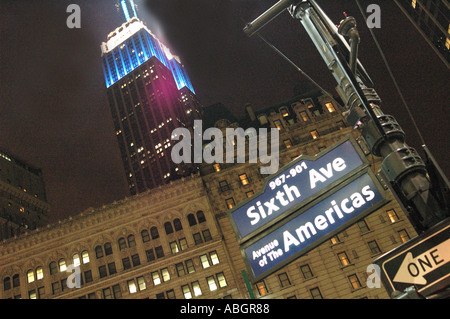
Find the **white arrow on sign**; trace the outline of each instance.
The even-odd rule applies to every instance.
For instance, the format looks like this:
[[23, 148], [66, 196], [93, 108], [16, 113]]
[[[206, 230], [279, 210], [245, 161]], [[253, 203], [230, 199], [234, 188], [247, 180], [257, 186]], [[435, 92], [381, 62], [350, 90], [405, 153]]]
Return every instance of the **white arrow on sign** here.
[[444, 265], [450, 261], [450, 239], [447, 239], [446, 241], [432, 248], [416, 257], [413, 257], [412, 252], [407, 253], [393, 280], [395, 282], [399, 282], [411, 284], [427, 285], [427, 280], [423, 277], [429, 273]]

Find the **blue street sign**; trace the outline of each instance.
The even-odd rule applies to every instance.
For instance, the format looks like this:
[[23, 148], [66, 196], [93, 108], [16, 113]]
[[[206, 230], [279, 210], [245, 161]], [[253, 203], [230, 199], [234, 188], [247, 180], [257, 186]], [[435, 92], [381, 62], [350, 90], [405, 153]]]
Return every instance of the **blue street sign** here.
[[322, 199], [318, 203], [313, 203], [301, 211], [294, 213], [291, 217], [272, 228], [277, 228], [263, 233], [242, 246], [241, 249], [249, 269], [251, 269], [253, 282], [257, 281], [287, 264], [349, 226], [357, 220], [362, 218], [385, 203], [384, 191], [375, 180], [372, 173], [368, 171], [361, 174], [350, 182], [348, 180], [343, 187]]
[[301, 204], [305, 205], [310, 200], [329, 189], [331, 185], [345, 176], [362, 168], [365, 163], [365, 158], [355, 148], [353, 140], [347, 140], [339, 145], [327, 151], [319, 157], [302, 156], [289, 164], [267, 182], [264, 189], [229, 213], [230, 218], [239, 240], [242, 242], [252, 237], [266, 228], [284, 218], [294, 211], [298, 210]]

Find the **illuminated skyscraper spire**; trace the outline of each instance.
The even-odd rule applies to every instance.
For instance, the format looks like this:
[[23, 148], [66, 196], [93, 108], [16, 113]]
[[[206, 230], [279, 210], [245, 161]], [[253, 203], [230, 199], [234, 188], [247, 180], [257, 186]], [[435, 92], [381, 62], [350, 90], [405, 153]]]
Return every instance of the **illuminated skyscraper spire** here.
[[133, 0], [120, 0], [120, 5], [123, 13], [126, 20], [127, 21], [134, 17], [138, 18], [138, 16], [136, 10], [136, 5], [135, 5]]

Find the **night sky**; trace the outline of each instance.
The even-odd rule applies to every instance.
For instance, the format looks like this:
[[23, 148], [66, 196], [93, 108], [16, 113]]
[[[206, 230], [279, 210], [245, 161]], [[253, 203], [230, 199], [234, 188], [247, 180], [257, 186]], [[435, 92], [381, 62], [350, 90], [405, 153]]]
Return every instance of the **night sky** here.
[[[112, 0], [0, 0], [0, 148], [42, 170], [51, 209], [51, 222], [77, 214], [90, 207], [97, 207], [128, 196], [126, 184], [106, 95], [106, 90], [101, 63], [100, 45], [115, 28], [121, 25], [123, 21]], [[305, 79], [257, 37], [248, 38], [242, 31], [244, 21], [251, 21], [273, 4], [276, 0], [147, 0], [135, 0], [139, 7], [141, 19], [180, 57], [188, 72], [198, 97], [205, 107], [220, 101], [238, 116], [244, 113], [244, 103], [251, 102], [255, 109], [286, 100], [309, 85]], [[449, 117], [444, 108], [450, 99], [449, 71], [392, 1], [360, 1], [365, 9], [369, 3], [378, 3], [382, 9], [381, 28], [375, 32], [428, 146], [448, 176], [450, 166], [448, 146]], [[319, 4], [336, 24], [343, 18], [343, 12], [356, 17], [362, 39], [359, 57], [375, 83], [375, 88], [383, 101], [383, 111], [396, 117], [406, 133], [408, 144], [419, 150], [421, 143], [367, 29], [354, 0], [320, 0]], [[309, 75], [335, 95], [335, 83], [299, 22], [292, 19], [286, 11], [261, 31], [262, 35], [274, 44]], [[71, 2], [81, 6], [81, 29], [68, 29], [66, 8]]]

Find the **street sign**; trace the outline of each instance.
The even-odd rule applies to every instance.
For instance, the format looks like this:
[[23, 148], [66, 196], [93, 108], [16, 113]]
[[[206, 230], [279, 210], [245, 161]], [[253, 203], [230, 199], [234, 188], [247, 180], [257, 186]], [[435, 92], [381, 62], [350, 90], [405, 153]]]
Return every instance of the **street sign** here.
[[228, 212], [232, 224], [240, 243], [244, 242], [289, 215], [315, 198], [326, 192], [338, 184], [344, 177], [348, 177], [368, 165], [364, 155], [354, 139], [350, 138], [331, 147], [314, 157], [308, 156], [302, 156], [290, 163], [265, 182], [265, 186], [255, 195], [232, 210]]
[[241, 252], [249, 270], [252, 282], [256, 282], [289, 263], [348, 227], [356, 221], [363, 218], [386, 203], [385, 193], [383, 188], [370, 170], [366, 169], [343, 182], [339, 188], [325, 194], [266, 231], [251, 239], [241, 246]]
[[414, 286], [420, 294], [426, 296], [444, 287], [450, 285], [450, 219], [447, 219], [425, 232], [377, 259], [373, 262], [381, 267], [381, 278], [390, 295], [395, 290], [402, 292], [407, 288]]

